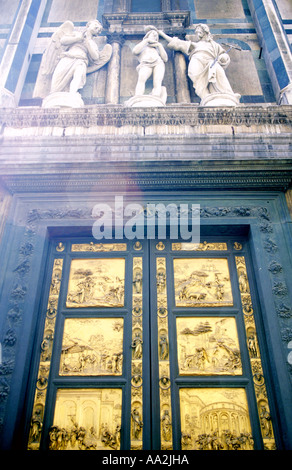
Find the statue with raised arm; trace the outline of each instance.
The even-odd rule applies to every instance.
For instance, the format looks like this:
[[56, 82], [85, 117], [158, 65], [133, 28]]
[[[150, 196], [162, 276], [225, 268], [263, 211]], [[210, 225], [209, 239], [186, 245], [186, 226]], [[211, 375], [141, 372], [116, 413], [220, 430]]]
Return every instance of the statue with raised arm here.
[[[165, 72], [165, 64], [169, 58], [163, 46], [159, 41], [159, 34], [156, 27], [150, 25], [145, 27], [146, 36], [134, 47], [133, 54], [136, 55], [139, 61], [139, 65], [137, 66], [138, 78], [135, 90], [135, 96], [124, 104], [128, 106], [164, 106], [166, 103], [167, 95], [166, 88], [162, 84]], [[150, 95], [145, 95], [146, 81], [152, 76], [153, 80], [153, 88]]]
[[210, 32], [209, 27], [205, 24], [198, 24], [195, 28], [195, 36], [187, 35], [186, 40], [182, 40], [176, 37], [170, 37], [162, 31], [159, 31], [160, 36], [167, 40], [169, 49], [182, 52], [189, 57], [188, 75], [192, 81], [196, 93], [201, 99], [201, 105], [212, 106], [221, 105], [234, 106], [239, 104], [240, 95], [233, 92], [225, 71], [230, 62], [230, 57], [219, 43], [215, 42]]
[[[107, 43], [101, 52], [94, 38], [100, 34], [102, 30], [102, 26], [98, 20], [90, 20], [86, 26], [85, 31], [81, 32], [74, 29], [74, 25], [70, 20], [63, 23], [53, 35], [48, 47], [45, 52], [42, 61], [40, 72], [44, 87], [49, 87], [50, 94], [44, 101], [43, 106], [49, 106], [60, 105], [78, 107], [84, 105], [78, 90], [83, 88], [86, 82], [86, 75], [96, 71], [102, 67], [110, 60], [112, 52], [112, 46]], [[41, 97], [42, 91], [39, 92]]]

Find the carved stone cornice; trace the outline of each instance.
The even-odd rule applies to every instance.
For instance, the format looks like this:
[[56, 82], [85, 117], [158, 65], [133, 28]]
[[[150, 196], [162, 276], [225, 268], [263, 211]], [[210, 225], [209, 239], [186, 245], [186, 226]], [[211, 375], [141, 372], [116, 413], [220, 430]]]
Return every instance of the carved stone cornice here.
[[175, 105], [162, 108], [126, 108], [121, 105], [86, 106], [81, 109], [56, 109], [28, 108], [4, 109], [0, 112], [0, 143], [0, 176], [3, 184], [11, 193], [37, 191], [91, 191], [98, 185], [99, 189], [130, 190], [136, 186], [144, 190], [194, 190], [217, 190], [272, 190], [283, 191], [290, 187], [292, 179], [292, 145], [291, 138], [292, 106], [261, 106], [230, 108], [204, 108], [193, 105]]
[[167, 11], [155, 13], [148, 12], [146, 13], [126, 13], [128, 12], [105, 14], [103, 16], [103, 27], [111, 32], [117, 31], [119, 32], [123, 31], [127, 33], [133, 32], [140, 32], [144, 31], [144, 26], [147, 24], [152, 24], [157, 27], [166, 28], [170, 32], [172, 28], [180, 29], [187, 28], [190, 22], [190, 12], [177, 10], [178, 11]]
[[139, 189], [143, 191], [203, 191], [224, 190], [247, 191], [263, 190], [282, 191], [288, 188], [292, 180], [292, 160], [279, 164], [275, 163], [266, 169], [264, 164], [255, 166], [250, 161], [245, 164], [241, 162], [235, 163], [222, 162], [222, 166], [212, 169], [202, 165], [178, 165], [174, 168], [167, 162], [155, 164], [151, 162], [147, 164], [137, 162], [129, 165], [125, 168], [122, 163], [91, 162], [86, 165], [78, 164], [57, 164], [45, 169], [26, 166], [25, 168], [16, 170], [11, 169], [1, 176], [0, 179], [11, 193], [21, 193], [64, 192], [121, 191], [130, 192]]
[[103, 126], [113, 126], [117, 127], [133, 125], [145, 127], [156, 125], [187, 126], [209, 125], [216, 126], [227, 125], [237, 127], [237, 126], [282, 125], [292, 126], [292, 106], [243, 106], [232, 108], [211, 108], [201, 107], [194, 104], [186, 105], [170, 105], [163, 108], [126, 108], [122, 105], [112, 105], [89, 106], [79, 109], [46, 109], [38, 107], [21, 107], [14, 109], [0, 109], [0, 126], [17, 128], [42, 127], [67, 127], [74, 126], [78, 127]]

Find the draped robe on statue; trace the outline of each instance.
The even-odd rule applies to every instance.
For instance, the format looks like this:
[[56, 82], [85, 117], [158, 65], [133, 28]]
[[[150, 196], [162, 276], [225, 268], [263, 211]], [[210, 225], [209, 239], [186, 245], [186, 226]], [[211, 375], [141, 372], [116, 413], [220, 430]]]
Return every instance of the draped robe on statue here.
[[[188, 74], [193, 83], [197, 95], [202, 99], [211, 93], [227, 93], [234, 94], [229, 82], [225, 74], [224, 67], [227, 67], [230, 61], [229, 57], [221, 46], [221, 45], [212, 40], [206, 41], [202, 40], [197, 42], [181, 40], [175, 37], [168, 43], [168, 47], [174, 50], [183, 52], [184, 54], [188, 55], [189, 59]], [[217, 59], [215, 63], [213, 61]]]

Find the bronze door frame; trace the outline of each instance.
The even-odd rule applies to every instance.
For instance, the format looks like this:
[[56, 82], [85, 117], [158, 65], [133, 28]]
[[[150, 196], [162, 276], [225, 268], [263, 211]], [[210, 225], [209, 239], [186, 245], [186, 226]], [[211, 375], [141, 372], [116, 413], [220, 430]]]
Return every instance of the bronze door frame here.
[[[37, 398], [45, 395], [46, 403], [42, 420], [43, 428], [36, 448], [47, 449], [50, 441], [49, 430], [54, 420], [54, 405], [58, 390], [97, 389], [101, 390], [118, 389], [122, 391], [122, 431], [120, 435], [120, 449], [147, 450], [172, 450], [187, 449], [190, 442], [181, 442], [183, 429], [181, 423], [180, 397], [183, 392], [201, 388], [212, 389], [223, 387], [231, 389], [244, 389], [246, 393], [255, 448], [273, 447], [275, 439], [273, 428], [268, 437], [267, 418], [260, 414], [260, 404], [266, 402], [263, 398], [266, 394], [271, 395], [268, 379], [268, 366], [265, 362], [263, 353], [257, 358], [252, 358], [246, 342], [249, 322], [256, 326], [257, 338], [261, 351], [265, 346], [261, 328], [260, 311], [252, 271], [251, 259], [245, 237], [228, 237], [228, 241], [221, 237], [208, 237], [206, 242], [227, 243], [227, 250], [213, 249], [203, 243], [199, 250], [173, 250], [172, 240], [132, 242], [128, 240], [126, 252], [104, 247], [109, 243], [99, 244], [89, 239], [52, 239], [47, 267], [47, 276], [37, 341], [44, 348], [46, 322], [54, 326], [52, 358], [47, 372], [41, 371], [39, 353], [35, 358], [28, 402], [28, 414], [26, 432], [26, 440], [31, 432], [31, 419], [34, 414]], [[239, 375], [183, 375], [179, 373], [177, 341], [178, 318], [234, 318], [237, 326], [243, 374]], [[124, 336], [123, 341], [123, 372], [118, 375], [87, 375], [59, 375], [59, 368], [65, 319], [78, 319], [81, 315], [91, 318], [104, 318], [123, 319]], [[106, 307], [66, 308], [66, 299], [71, 259], [126, 259], [124, 307]], [[228, 259], [233, 298], [233, 305], [209, 306], [195, 299], [199, 305], [181, 307], [175, 304], [173, 259], [195, 259]], [[63, 260], [62, 273], [62, 282], [59, 293], [58, 314], [47, 315], [54, 270], [59, 267], [55, 260]], [[249, 283], [247, 292], [240, 291], [238, 265], [247, 270]], [[111, 439], [114, 430], [110, 430], [103, 441], [105, 450], [113, 450], [118, 440]], [[135, 267], [139, 270], [142, 262], [142, 280], [134, 282]], [[250, 312], [243, 312], [248, 302], [252, 304], [252, 311], [258, 312], [256, 320]], [[72, 251], [72, 244], [89, 245], [82, 251]], [[275, 414], [273, 401], [266, 401], [270, 407], [266, 410], [269, 415]], [[113, 244], [124, 244], [125, 240]], [[138, 283], [142, 291], [137, 288]]]

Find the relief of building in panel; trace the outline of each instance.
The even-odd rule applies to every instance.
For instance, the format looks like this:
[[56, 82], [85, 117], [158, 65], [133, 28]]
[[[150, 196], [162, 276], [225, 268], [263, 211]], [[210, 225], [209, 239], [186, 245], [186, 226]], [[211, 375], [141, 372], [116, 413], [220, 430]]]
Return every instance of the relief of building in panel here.
[[96, 259], [76, 259], [72, 260], [71, 265], [67, 299], [66, 306], [70, 308], [107, 307], [120, 307], [124, 306], [124, 292], [125, 270], [125, 259], [111, 258], [100, 258]]
[[244, 389], [238, 388], [181, 388], [180, 393], [181, 423], [182, 441], [182, 450], [253, 450], [253, 443], [246, 393]]
[[53, 424], [49, 431], [49, 446], [50, 450], [120, 450], [121, 428], [122, 400], [122, 389], [106, 388], [108, 389], [58, 389]]
[[177, 307], [203, 307], [232, 306], [233, 304], [230, 277], [227, 259], [221, 258], [186, 258], [182, 259], [174, 259], [174, 274], [175, 296], [175, 303]]
[[59, 375], [69, 375], [121, 375], [123, 364], [123, 318], [114, 319], [110, 318], [74, 318], [65, 320]]
[[238, 338], [235, 319], [228, 317], [202, 317], [198, 318], [180, 317], [177, 320], [177, 339], [178, 355], [179, 373], [182, 375], [242, 375], [242, 369]]

